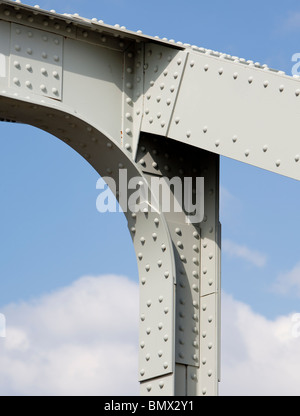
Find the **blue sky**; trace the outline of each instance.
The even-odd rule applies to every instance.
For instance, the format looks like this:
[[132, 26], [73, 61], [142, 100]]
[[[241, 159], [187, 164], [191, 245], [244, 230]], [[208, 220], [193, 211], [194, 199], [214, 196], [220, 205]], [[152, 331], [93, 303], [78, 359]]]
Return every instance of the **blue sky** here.
[[[2, 196], [0, 210], [1, 251], [0, 274], [1, 278], [0, 312], [11, 310], [9, 304], [22, 305], [63, 290], [84, 276], [127, 276], [131, 282], [138, 282], [136, 258], [123, 214], [99, 214], [96, 209], [98, 175], [78, 154], [57, 139], [32, 127], [1, 123], [0, 128], [0, 192]], [[221, 164], [221, 218], [223, 226], [222, 287], [226, 296], [227, 314], [230, 309], [230, 298], [238, 311], [245, 307], [253, 318], [269, 324], [269, 328], [280, 322], [281, 329], [284, 316], [288, 325], [291, 314], [300, 313], [300, 265], [299, 238], [300, 184], [296, 181], [254, 168], [222, 157]], [[239, 1], [165, 1], [109, 0], [87, 1], [76, 0], [63, 2], [39, 0], [39, 7], [69, 13], [78, 13], [83, 17], [103, 19], [105, 23], [123, 25], [132, 30], [141, 30], [146, 34], [173, 39], [263, 63], [291, 74], [292, 66], [292, 55], [299, 52], [300, 18], [300, 6], [298, 1], [279, 2], [255, 1], [246, 4]], [[226, 393], [235, 391], [233, 379], [229, 377]], [[225, 328], [229, 325], [230, 317], [225, 318]], [[26, 4], [35, 5], [35, 1], [28, 0]], [[231, 344], [226, 337], [224, 345]], [[224, 361], [228, 354], [225, 350]]]

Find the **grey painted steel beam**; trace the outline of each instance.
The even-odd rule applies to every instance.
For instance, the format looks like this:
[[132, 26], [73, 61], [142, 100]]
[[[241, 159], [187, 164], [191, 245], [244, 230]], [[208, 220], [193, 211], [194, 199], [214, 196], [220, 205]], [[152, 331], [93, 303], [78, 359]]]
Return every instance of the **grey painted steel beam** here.
[[[300, 146], [297, 134], [300, 93], [300, 81], [263, 66], [212, 51], [159, 39], [104, 24], [96, 19], [88, 20], [76, 15], [63, 15], [24, 5], [18, 2], [0, 0], [0, 120], [31, 124], [58, 137], [82, 155], [102, 176], [110, 177], [117, 182], [116, 198], [124, 205], [119, 182], [119, 169], [127, 169], [127, 180], [138, 176], [149, 184], [152, 178], [189, 178], [205, 177], [204, 220], [195, 224], [187, 223], [186, 213], [164, 212], [158, 200], [154, 213], [147, 201], [143, 212], [126, 214], [137, 257], [140, 279], [140, 332], [139, 377], [142, 395], [217, 395], [220, 376], [220, 274], [221, 228], [219, 221], [219, 154], [300, 180]], [[157, 197], [150, 185], [150, 195]]]

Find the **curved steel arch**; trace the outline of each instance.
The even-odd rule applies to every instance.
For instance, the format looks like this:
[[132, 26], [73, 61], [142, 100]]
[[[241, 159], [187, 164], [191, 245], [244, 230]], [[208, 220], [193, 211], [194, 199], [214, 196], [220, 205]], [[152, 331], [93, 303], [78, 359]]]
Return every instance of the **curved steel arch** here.
[[[300, 96], [299, 81], [267, 67], [224, 54], [154, 38], [75, 15], [61, 15], [10, 1], [0, 1], [0, 117], [2, 121], [15, 121], [30, 124], [47, 131], [63, 140], [84, 157], [103, 176], [110, 176], [118, 183], [120, 169], [127, 169], [128, 179], [138, 176], [151, 185], [151, 178], [205, 178], [203, 222], [194, 224], [187, 222], [186, 213], [163, 212], [161, 205], [155, 210], [148, 204], [142, 213], [126, 213], [138, 260], [140, 279], [140, 353], [139, 376], [142, 394], [159, 395], [214, 395], [218, 393], [220, 338], [220, 267], [221, 227], [219, 221], [219, 155], [223, 155], [300, 180], [300, 147], [297, 137], [298, 112]], [[124, 202], [118, 191], [116, 196]]]

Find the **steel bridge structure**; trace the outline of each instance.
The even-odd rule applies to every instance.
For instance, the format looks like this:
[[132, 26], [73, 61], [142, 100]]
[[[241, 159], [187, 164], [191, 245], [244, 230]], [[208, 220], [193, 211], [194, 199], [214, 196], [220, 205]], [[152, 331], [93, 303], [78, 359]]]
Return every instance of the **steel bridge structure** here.
[[[24, 123], [37, 127], [61, 139], [86, 159], [102, 177], [111, 177], [118, 185], [120, 169], [127, 169], [128, 180], [138, 176], [149, 184], [152, 178], [204, 178], [204, 220], [195, 224], [187, 221], [187, 212], [165, 212], [161, 209], [144, 209], [140, 212], [125, 212], [136, 252], [140, 279], [140, 313], [139, 378], [142, 395], [193, 396], [217, 395], [220, 376], [220, 276], [221, 230], [219, 219], [219, 160], [221, 155], [295, 179], [300, 180], [300, 144], [298, 128], [300, 117], [300, 80], [259, 64], [202, 48], [128, 31], [125, 27], [107, 25], [96, 19], [89, 20], [76, 15], [60, 14], [12, 1], [0, 1], [0, 121]], [[122, 198], [117, 188], [116, 196], [121, 202]]]

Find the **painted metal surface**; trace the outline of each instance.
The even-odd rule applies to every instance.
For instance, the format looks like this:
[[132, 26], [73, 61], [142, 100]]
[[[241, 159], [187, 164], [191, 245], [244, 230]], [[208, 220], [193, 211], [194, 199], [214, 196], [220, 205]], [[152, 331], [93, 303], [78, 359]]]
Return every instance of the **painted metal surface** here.
[[221, 227], [219, 221], [219, 154], [300, 180], [300, 146], [297, 136], [298, 113], [300, 109], [300, 85], [298, 80], [258, 64], [190, 45], [160, 39], [129, 31], [118, 25], [113, 27], [95, 19], [89, 20], [76, 15], [64, 15], [15, 2], [0, 0], [0, 120], [26, 123], [47, 131], [65, 142], [85, 158], [103, 176], [110, 177], [117, 182], [116, 196], [121, 204], [128, 204], [122, 197], [119, 169], [127, 169], [127, 180], [137, 176], [150, 185], [150, 194], [156, 198], [150, 184], [152, 178], [204, 178], [204, 219], [196, 223], [188, 223], [186, 210], [165, 212], [157, 199], [154, 212], [147, 201], [142, 212], [125, 212], [137, 255], [140, 279], [140, 303], [139, 376], [142, 395], [217, 395], [220, 376], [220, 280]]

